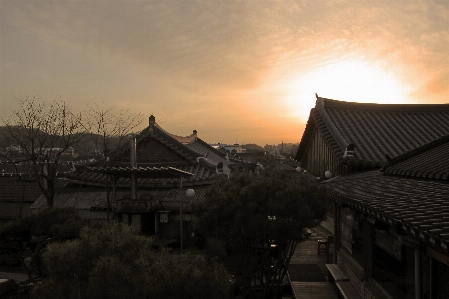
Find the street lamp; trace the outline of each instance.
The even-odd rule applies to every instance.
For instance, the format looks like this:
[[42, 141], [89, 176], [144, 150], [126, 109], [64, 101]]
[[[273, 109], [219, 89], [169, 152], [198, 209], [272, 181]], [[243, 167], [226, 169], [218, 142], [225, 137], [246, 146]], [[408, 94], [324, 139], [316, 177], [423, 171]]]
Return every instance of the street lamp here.
[[195, 191], [192, 189], [187, 189], [185, 194], [187, 194], [185, 195], [189, 198], [193, 198], [195, 194]]

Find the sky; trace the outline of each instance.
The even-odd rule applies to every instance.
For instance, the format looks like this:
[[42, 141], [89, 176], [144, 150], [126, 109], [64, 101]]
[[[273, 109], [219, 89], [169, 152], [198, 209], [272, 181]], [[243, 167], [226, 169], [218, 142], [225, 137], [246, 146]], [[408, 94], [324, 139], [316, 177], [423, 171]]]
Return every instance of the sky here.
[[5, 114], [16, 107], [17, 100], [26, 96], [38, 96], [49, 102], [58, 97], [71, 105], [72, 109], [82, 111], [93, 105], [127, 110], [131, 113], [142, 113], [146, 116], [140, 130], [148, 125], [148, 118], [152, 113], [160, 125], [171, 134], [186, 136], [197, 130], [200, 138], [209, 143], [272, 144], [300, 142], [310, 110], [315, 105], [316, 95], [337, 100], [378, 103], [449, 103], [449, 1], [440, 0], [428, 1], [397, 0], [373, 1], [338, 0], [285, 0], [279, 1], [257, 0], [167, 0], [96, 0], [82, 1], [0, 0], [0, 111]]

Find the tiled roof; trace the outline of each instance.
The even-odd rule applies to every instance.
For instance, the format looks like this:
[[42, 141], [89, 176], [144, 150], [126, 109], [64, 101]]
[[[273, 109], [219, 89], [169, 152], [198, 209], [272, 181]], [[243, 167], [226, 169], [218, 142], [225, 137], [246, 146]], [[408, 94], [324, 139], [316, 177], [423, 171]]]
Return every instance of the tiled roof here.
[[240, 161], [242, 161], [248, 163], [255, 163], [262, 162], [266, 157], [267, 153], [265, 152], [251, 152], [245, 153], [247, 152], [243, 153], [239, 153], [231, 154], [228, 155], [233, 156]]
[[[65, 187], [67, 188], [60, 189], [55, 192], [54, 200], [53, 205], [57, 208], [74, 208], [82, 210], [88, 210], [91, 208], [107, 208], [106, 191], [102, 188], [86, 188], [82, 187], [78, 188], [74, 187]], [[40, 196], [29, 208], [34, 209], [46, 208], [47, 204], [46, 200], [44, 196]], [[118, 195], [124, 195], [125, 192], [118, 191]]]
[[[42, 192], [39, 187], [37, 181], [25, 178], [19, 181], [17, 176], [0, 176], [0, 219], [13, 219], [19, 217], [20, 213], [25, 216], [30, 214], [29, 206], [33, 203], [41, 196], [45, 202], [45, 198], [42, 194]], [[56, 188], [60, 188], [65, 186], [66, 182], [60, 179], [56, 180]]]
[[449, 135], [448, 135], [441, 138], [393, 158], [389, 158], [389, 163], [383, 167], [382, 171], [386, 174], [421, 178], [436, 179], [449, 180]]
[[[186, 161], [194, 162], [198, 158], [202, 156], [202, 155], [192, 150], [184, 144], [194, 141], [197, 137], [196, 132], [190, 136], [183, 138], [180, 136], [174, 135], [167, 132], [163, 129], [156, 123], [154, 123], [142, 131], [136, 138], [137, 144], [138, 144], [148, 138], [152, 138], [165, 146], [177, 154], [181, 157]], [[129, 145], [125, 144], [121, 151], [125, 152], [129, 152]], [[125, 155], [128, 157], [130, 155]]]
[[[218, 175], [217, 171], [217, 167], [221, 162], [224, 166], [223, 168], [229, 172], [229, 167], [236, 165], [255, 166], [233, 158], [226, 158], [226, 154], [215, 149], [197, 137], [197, 132], [195, 131], [189, 136], [183, 137], [168, 133], [156, 123], [154, 116], [150, 116], [150, 126], [141, 131], [136, 138], [137, 146], [137, 164], [138, 168], [156, 167], [171, 167], [186, 172], [194, 174], [194, 176], [183, 180], [186, 185], [199, 185], [203, 184], [208, 185]], [[98, 186], [104, 186], [106, 179], [105, 174], [101, 173], [95, 173], [86, 168], [78, 171], [67, 176], [69, 180], [78, 184], [83, 184]], [[143, 175], [138, 177], [138, 186], [148, 188], [173, 187], [179, 184], [179, 177], [171, 178], [163, 178], [162, 175], [158, 177], [147, 178]], [[130, 148], [129, 144], [126, 144], [118, 150], [121, 160], [114, 166], [118, 173], [119, 171], [117, 167], [129, 167], [129, 154]], [[122, 187], [126, 187], [130, 185], [129, 179], [121, 177], [116, 180], [117, 186]], [[97, 172], [101, 168], [99, 164], [92, 168]]]
[[344, 175], [325, 181], [325, 185], [333, 198], [342, 203], [355, 208], [375, 217], [407, 234], [441, 250], [447, 253], [449, 242], [449, 223], [447, 219], [449, 212], [449, 203], [448, 199], [449, 189], [449, 182], [440, 180], [418, 179], [409, 177], [384, 175], [377, 170]]
[[179, 211], [180, 203], [179, 205], [181, 199], [183, 203], [183, 212], [192, 212], [192, 203], [204, 201], [207, 188], [202, 188], [194, 188], [195, 192], [195, 196], [193, 198], [189, 198], [185, 195], [185, 191], [177, 190], [169, 191], [164, 194], [164, 199], [161, 195], [156, 199], [159, 205], [158, 210], [168, 210], [174, 212]]
[[[314, 130], [318, 129], [322, 135], [327, 145], [335, 156], [348, 164], [352, 164], [360, 168], [380, 168], [386, 161], [385, 155], [395, 156], [423, 145], [433, 140], [449, 134], [449, 104], [371, 104], [347, 102], [317, 97], [316, 106], [311, 111], [296, 157], [300, 161], [307, 150], [309, 142], [313, 136]], [[343, 160], [343, 155], [347, 146], [351, 143], [355, 145], [354, 157]]]
[[[5, 202], [21, 202], [19, 201], [28, 202], [34, 202], [42, 193], [39, 187], [37, 182], [34, 180], [29, 180], [25, 178], [24, 180], [19, 180], [17, 176], [6, 177], [0, 176], [0, 201]], [[57, 186], [60, 186], [64, 184], [60, 179], [56, 181]]]
[[226, 159], [226, 153], [224, 153], [214, 148], [199, 138], [197, 138], [197, 139], [185, 145], [194, 151], [200, 154], [213, 164], [216, 165], [221, 162], [225, 164], [229, 162]]
[[178, 178], [181, 176], [186, 177], [190, 177], [195, 174], [188, 172], [184, 171], [171, 167], [116, 167], [88, 167], [87, 170], [90, 171], [100, 173], [113, 175], [130, 178], [132, 173], [141, 178]]
[[199, 138], [197, 139], [186, 145], [190, 148], [196, 152], [203, 155], [211, 164], [215, 166], [221, 162], [225, 165], [241, 164], [246, 163], [255, 163], [249, 159], [243, 159], [237, 154], [228, 153], [215, 148]]
[[[193, 173], [193, 177], [184, 178], [184, 184], [188, 185], [209, 184], [214, 178], [217, 175], [214, 167], [206, 165], [200, 161], [200, 163], [192, 164], [173, 165], [173, 167], [182, 171]], [[86, 170], [70, 174], [66, 177], [69, 181], [78, 184], [83, 184], [97, 186], [104, 186], [106, 181], [106, 174], [90, 171]], [[163, 187], [174, 187], [179, 185], [180, 177], [170, 178], [138, 178], [137, 181], [138, 186], [147, 188], [152, 187], [158, 188]], [[130, 179], [123, 177], [116, 177], [116, 185], [119, 187], [126, 187], [130, 186]]]
[[154, 127], [155, 127], [162, 131], [166, 134], [170, 136], [177, 141], [183, 144], [188, 144], [196, 140], [197, 138], [197, 132], [195, 129], [192, 134], [188, 136], [181, 136], [173, 134], [170, 133], [166, 131], [156, 123], [155, 122]]
[[[27, 174], [34, 175], [34, 170], [32, 166], [28, 164], [24, 163], [17, 163], [14, 168], [14, 166], [12, 163], [4, 161], [0, 162], [0, 175], [3, 174], [14, 174], [14, 176], [17, 172], [21, 174]], [[59, 164], [57, 170], [59, 173], [63, 173], [68, 172], [71, 170], [71, 166], [66, 162], [62, 162], [64, 163]]]
[[[106, 209], [107, 207], [106, 193], [104, 188], [88, 187], [69, 187], [65, 188], [59, 189], [55, 193], [54, 206], [59, 208], [68, 207], [75, 208], [79, 210], [102, 209]], [[151, 201], [156, 209], [167, 208], [177, 205], [177, 209], [179, 209], [179, 202], [181, 199], [184, 203], [189, 203], [196, 201], [202, 201], [206, 192], [206, 188], [200, 188], [194, 188], [195, 192], [195, 195], [191, 200], [185, 196], [185, 190], [173, 189], [142, 189], [138, 190], [139, 200]], [[116, 197], [119, 200], [129, 200], [131, 193], [129, 189], [123, 188], [117, 190]], [[31, 209], [47, 208], [47, 204], [45, 198], [42, 196], [31, 205]], [[111, 191], [111, 201], [113, 197], [113, 193]], [[186, 204], [185, 207], [190, 207]]]

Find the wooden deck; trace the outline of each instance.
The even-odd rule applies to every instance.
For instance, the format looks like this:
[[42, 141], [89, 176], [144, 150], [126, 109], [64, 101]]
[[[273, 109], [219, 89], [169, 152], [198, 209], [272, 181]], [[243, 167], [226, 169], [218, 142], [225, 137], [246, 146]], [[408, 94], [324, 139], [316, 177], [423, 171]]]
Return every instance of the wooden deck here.
[[[328, 263], [326, 255], [322, 255], [318, 256], [317, 251], [317, 240], [326, 237], [331, 234], [328, 230], [321, 226], [316, 227], [311, 229], [312, 232], [310, 238], [299, 244], [298, 245], [292, 258], [290, 264], [298, 265], [298, 267], [292, 267], [292, 275], [287, 275], [291, 284], [294, 295], [296, 299], [338, 299], [338, 291], [337, 286], [333, 283], [327, 282], [327, 276], [328, 270], [326, 267], [326, 263]], [[321, 272], [322, 276], [318, 281], [310, 281], [314, 279], [301, 279], [305, 281], [299, 281], [300, 277], [304, 278], [304, 275], [298, 275], [297, 273], [293, 273], [293, 270], [297, 271], [301, 271], [302, 265], [313, 265], [317, 265]], [[316, 277], [317, 271], [317, 267], [303, 267], [304, 271], [315, 271], [307, 278]], [[298, 280], [294, 280], [296, 276]], [[330, 262], [332, 258], [330, 257]]]

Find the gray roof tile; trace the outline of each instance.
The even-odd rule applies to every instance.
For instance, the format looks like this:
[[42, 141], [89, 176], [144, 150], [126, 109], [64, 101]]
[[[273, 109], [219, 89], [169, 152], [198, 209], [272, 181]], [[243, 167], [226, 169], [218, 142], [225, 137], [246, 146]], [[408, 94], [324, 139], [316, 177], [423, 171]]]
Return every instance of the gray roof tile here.
[[326, 143], [331, 150], [335, 157], [342, 159], [345, 149], [350, 143], [354, 143], [356, 147], [354, 157], [343, 161], [347, 164], [354, 165], [358, 168], [380, 168], [386, 161], [385, 154], [395, 156], [423, 145], [433, 140], [449, 134], [449, 104], [370, 104], [339, 101], [317, 97], [316, 107], [312, 109], [296, 157], [300, 162], [307, 150], [308, 142], [312, 137], [315, 129], [320, 131]]

